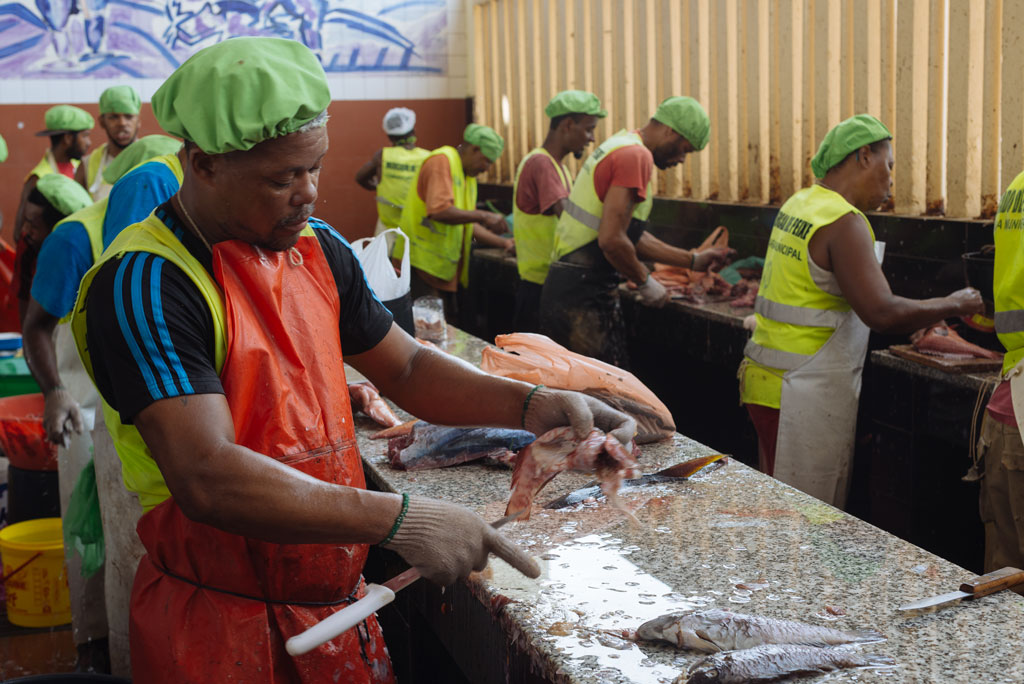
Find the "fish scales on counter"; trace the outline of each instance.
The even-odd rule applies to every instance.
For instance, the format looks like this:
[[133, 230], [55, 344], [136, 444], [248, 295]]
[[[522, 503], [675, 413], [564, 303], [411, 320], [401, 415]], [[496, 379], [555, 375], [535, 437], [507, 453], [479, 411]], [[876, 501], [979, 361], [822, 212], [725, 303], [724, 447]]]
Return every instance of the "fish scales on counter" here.
[[914, 347], [918, 352], [951, 359], [985, 358], [990, 359], [1002, 359], [1003, 355], [971, 343], [964, 339], [952, 328], [943, 323], [939, 323], [911, 334], [911, 341]]
[[665, 641], [678, 647], [710, 653], [738, 649], [745, 649], [766, 644], [792, 644], [818, 647], [854, 643], [868, 643], [886, 640], [884, 636], [872, 630], [844, 631], [792, 621], [746, 615], [719, 610], [674, 613], [658, 617], [643, 624], [637, 630], [638, 639]]
[[896, 664], [891, 657], [874, 654], [864, 654], [847, 647], [816, 647], [788, 644], [766, 644], [748, 649], [722, 652], [707, 656], [674, 681], [673, 684], [739, 684], [776, 681], [785, 678], [818, 674], [849, 668], [890, 668]]
[[496, 336], [495, 343], [498, 348], [487, 347], [482, 351], [481, 370], [496, 375], [554, 388], [579, 391], [598, 398], [636, 419], [638, 431], [635, 441], [642, 444], [670, 438], [675, 434], [675, 423], [670, 411], [660, 399], [631, 373], [593, 358], [574, 353], [543, 335], [528, 333], [516, 333]]
[[529, 431], [498, 428], [467, 428], [439, 426], [417, 420], [407, 432], [389, 439], [387, 453], [391, 466], [400, 470], [421, 470], [445, 467], [487, 458], [501, 462], [510, 463], [516, 452], [533, 442], [536, 436]]
[[610, 503], [622, 509], [617, 494], [623, 480], [638, 476], [639, 470], [635, 455], [636, 448], [633, 444], [629, 450], [614, 437], [595, 428], [581, 441], [570, 427], [561, 427], [549, 431], [539, 437], [518, 455], [512, 479], [512, 490], [505, 514], [510, 515], [523, 512], [520, 519], [525, 520], [529, 519], [534, 498], [555, 475], [568, 470], [595, 473], [601, 484], [601, 488]]
[[388, 405], [381, 397], [375, 386], [371, 382], [348, 383], [351, 407], [353, 412], [362, 412], [383, 427], [388, 428], [398, 426], [401, 422]]

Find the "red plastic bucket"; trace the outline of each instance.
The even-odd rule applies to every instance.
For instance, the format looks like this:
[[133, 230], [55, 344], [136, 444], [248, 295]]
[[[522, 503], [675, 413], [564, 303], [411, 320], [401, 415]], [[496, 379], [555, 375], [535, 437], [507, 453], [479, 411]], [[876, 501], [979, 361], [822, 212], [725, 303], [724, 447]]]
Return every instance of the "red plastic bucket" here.
[[0, 398], [0, 447], [9, 460], [11, 465], [27, 470], [42, 471], [57, 471], [57, 447], [46, 440], [43, 425], [43, 418], [45, 403], [41, 393]]

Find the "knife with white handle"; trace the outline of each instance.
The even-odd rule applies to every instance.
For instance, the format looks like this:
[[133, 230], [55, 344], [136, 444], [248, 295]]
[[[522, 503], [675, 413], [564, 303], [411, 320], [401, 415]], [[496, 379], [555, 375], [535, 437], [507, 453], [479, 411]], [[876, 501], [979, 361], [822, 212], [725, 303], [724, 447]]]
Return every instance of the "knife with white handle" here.
[[959, 591], [952, 592], [919, 600], [899, 607], [899, 611], [915, 611], [936, 610], [945, 606], [957, 603], [962, 600], [979, 598], [1024, 583], [1024, 571], [1011, 567], [1006, 567], [981, 576], [979, 576], [962, 584]]

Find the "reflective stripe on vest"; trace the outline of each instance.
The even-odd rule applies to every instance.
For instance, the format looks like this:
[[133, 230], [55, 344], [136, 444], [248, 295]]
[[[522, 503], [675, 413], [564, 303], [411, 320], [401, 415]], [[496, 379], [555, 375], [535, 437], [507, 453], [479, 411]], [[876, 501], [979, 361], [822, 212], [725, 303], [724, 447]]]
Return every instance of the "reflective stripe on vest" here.
[[[472, 224], [460, 224], [452, 225], [432, 222], [428, 217], [426, 205], [418, 192], [419, 173], [422, 168], [422, 163], [408, 189], [399, 224], [410, 240], [410, 259], [411, 265], [442, 280], [449, 281], [455, 277], [461, 260], [462, 266], [458, 273], [460, 285], [468, 287], [469, 257], [472, 238]], [[454, 207], [466, 211], [472, 211], [476, 209], [477, 189], [476, 177], [465, 177], [458, 151], [454, 147], [445, 146], [430, 153], [429, 157], [444, 155], [448, 160], [451, 173]], [[392, 254], [403, 254], [404, 243], [400, 240], [396, 240]]]
[[994, 278], [995, 328], [1000, 341], [1007, 351], [1004, 357], [1003, 372], [1011, 370], [1024, 356], [1024, 171], [1011, 182], [1001, 198], [994, 226], [995, 257], [994, 266]]
[[518, 203], [518, 192], [521, 172], [529, 159], [538, 155], [546, 157], [553, 166], [566, 192], [570, 192], [572, 183], [567, 170], [542, 147], [538, 147], [526, 155], [517, 167], [513, 189], [513, 225], [516, 248], [517, 269], [522, 280], [538, 284], [543, 284], [550, 266], [555, 230], [559, 219], [556, 215], [533, 214], [520, 210]]
[[410, 151], [401, 145], [382, 148], [381, 158], [380, 178], [376, 189], [378, 208], [378, 215], [382, 223], [388, 228], [398, 227], [403, 203], [408, 192], [410, 184], [416, 176], [420, 165], [430, 155], [430, 151], [416, 147]]
[[[583, 164], [575, 181], [564, 211], [558, 221], [554, 239], [553, 258], [558, 259], [597, 239], [604, 205], [597, 194], [594, 182], [594, 172], [598, 163], [614, 150], [631, 145], [644, 145], [640, 135], [633, 131], [622, 130], [598, 146]], [[634, 218], [644, 221], [648, 219], [653, 202], [653, 171], [646, 188], [646, 198], [635, 206], [632, 213]]]

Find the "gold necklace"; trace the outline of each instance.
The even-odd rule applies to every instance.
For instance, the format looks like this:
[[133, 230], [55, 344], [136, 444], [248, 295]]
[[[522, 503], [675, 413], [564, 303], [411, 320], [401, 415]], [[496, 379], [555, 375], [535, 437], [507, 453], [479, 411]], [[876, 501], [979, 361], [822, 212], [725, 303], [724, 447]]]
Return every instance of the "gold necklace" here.
[[186, 219], [192, 230], [199, 238], [207, 249], [212, 253], [212, 247], [200, 230], [198, 226], [186, 209], [179, 196], [176, 195], [175, 198], [184, 218]]

